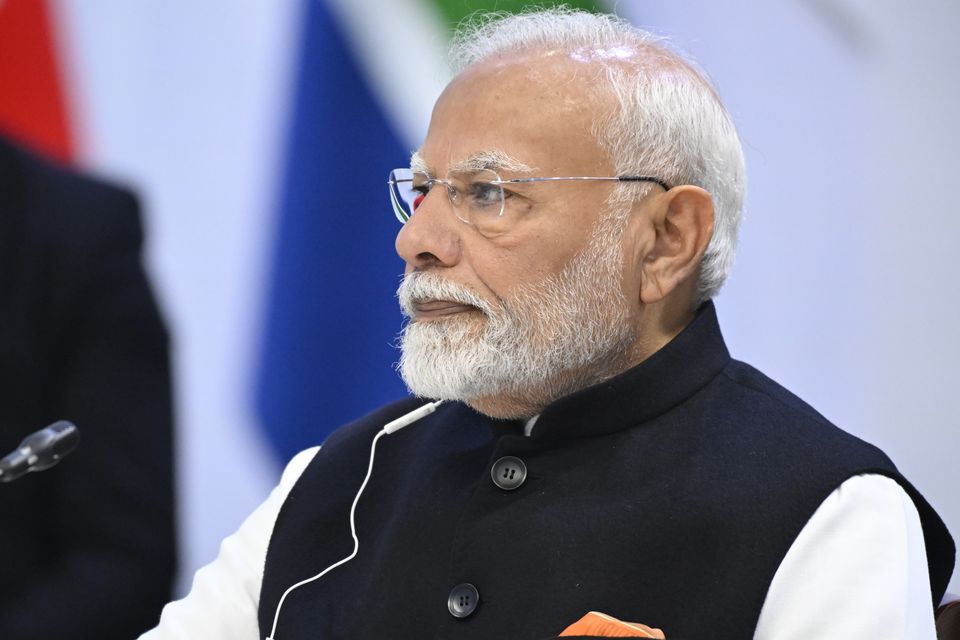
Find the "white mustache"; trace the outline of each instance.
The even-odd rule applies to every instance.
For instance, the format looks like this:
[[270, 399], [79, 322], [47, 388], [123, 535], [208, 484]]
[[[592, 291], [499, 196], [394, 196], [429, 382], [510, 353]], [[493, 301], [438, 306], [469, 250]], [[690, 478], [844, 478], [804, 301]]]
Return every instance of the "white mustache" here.
[[464, 286], [446, 280], [432, 272], [412, 272], [404, 276], [398, 289], [397, 294], [402, 312], [407, 318], [413, 318], [415, 312], [414, 307], [416, 303], [439, 300], [448, 301], [475, 307], [488, 316], [493, 315], [495, 310], [488, 302]]

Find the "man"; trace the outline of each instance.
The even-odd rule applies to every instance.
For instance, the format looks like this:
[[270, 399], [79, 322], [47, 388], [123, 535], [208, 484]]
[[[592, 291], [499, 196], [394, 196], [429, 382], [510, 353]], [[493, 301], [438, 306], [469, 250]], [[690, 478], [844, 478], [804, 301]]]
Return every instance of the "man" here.
[[0, 637], [22, 640], [120, 639], [133, 637], [151, 626], [171, 593], [176, 560], [172, 456], [172, 414], [167, 333], [141, 263], [142, 232], [138, 202], [130, 192], [61, 169], [0, 137], [0, 456], [15, 449], [26, 435], [60, 418], [76, 422], [82, 436], [79, 448], [55, 468], [0, 486], [0, 550], [3, 554], [0, 584]]
[[[334, 433], [321, 448], [297, 456], [271, 498], [226, 542], [216, 563], [198, 572], [190, 597], [168, 607], [152, 638], [206, 637], [335, 638], [554, 638], [589, 611], [661, 628], [668, 638], [933, 637], [932, 603], [939, 602], [953, 566], [953, 543], [938, 517], [881, 452], [837, 429], [805, 404], [749, 366], [729, 359], [711, 302], [731, 266], [744, 187], [742, 152], [732, 123], [703, 74], [652, 36], [611, 18], [558, 10], [491, 21], [459, 38], [454, 50], [460, 72], [437, 102], [426, 139], [407, 169], [391, 174], [391, 199], [403, 226], [395, 244], [408, 269], [398, 295], [410, 321], [403, 333], [400, 372], [416, 398], [386, 407]], [[392, 421], [426, 403], [422, 398], [441, 399], [419, 421], [397, 432]]]

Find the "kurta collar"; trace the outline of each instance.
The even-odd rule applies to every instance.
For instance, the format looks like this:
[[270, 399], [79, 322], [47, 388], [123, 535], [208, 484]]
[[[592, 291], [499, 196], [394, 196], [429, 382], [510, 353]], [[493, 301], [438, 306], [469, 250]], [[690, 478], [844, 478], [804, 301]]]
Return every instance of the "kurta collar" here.
[[531, 439], [539, 441], [613, 433], [642, 423], [664, 413], [692, 396], [718, 374], [731, 359], [723, 339], [713, 303], [709, 300], [700, 307], [691, 323], [669, 343], [637, 366], [607, 381], [578, 391], [547, 406], [536, 421], [530, 434]]

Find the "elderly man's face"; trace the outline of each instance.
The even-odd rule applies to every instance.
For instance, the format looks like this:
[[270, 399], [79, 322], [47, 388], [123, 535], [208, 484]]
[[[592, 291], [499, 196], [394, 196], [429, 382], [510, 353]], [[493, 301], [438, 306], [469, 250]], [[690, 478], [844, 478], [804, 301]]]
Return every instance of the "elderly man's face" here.
[[[506, 226], [486, 234], [457, 218], [442, 186], [432, 190], [397, 236], [397, 251], [406, 260], [408, 277], [400, 291], [401, 303], [412, 321], [404, 332], [401, 372], [415, 394], [465, 400], [486, 414], [517, 418], [538, 411], [544, 404], [599, 379], [627, 357], [636, 339], [631, 313], [636, 305], [636, 274], [625, 268], [622, 226], [613, 221], [606, 201], [613, 189], [612, 183], [571, 181], [510, 186]], [[451, 171], [484, 157], [506, 157], [530, 168], [497, 167], [501, 179], [548, 176], [610, 176], [614, 168], [590, 132], [599, 104], [588, 97], [598, 68], [549, 54], [529, 60], [489, 61], [472, 67], [453, 81], [438, 101], [419, 157], [430, 176], [444, 178]]]

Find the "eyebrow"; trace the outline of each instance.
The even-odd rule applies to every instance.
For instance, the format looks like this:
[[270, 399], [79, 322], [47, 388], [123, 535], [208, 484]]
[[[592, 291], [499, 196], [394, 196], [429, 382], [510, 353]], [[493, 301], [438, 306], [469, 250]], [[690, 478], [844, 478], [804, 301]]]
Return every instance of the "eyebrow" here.
[[[489, 150], [475, 153], [462, 160], [451, 164], [449, 171], [453, 173], [458, 172], [466, 172], [487, 170], [500, 171], [509, 171], [519, 173], [530, 173], [535, 169], [527, 164], [500, 150]], [[430, 175], [427, 165], [420, 153], [416, 151], [411, 155], [410, 166], [412, 171]]]
[[410, 168], [412, 172], [419, 173], [430, 174], [426, 163], [419, 152], [420, 151], [415, 151], [411, 154], [410, 163]]

